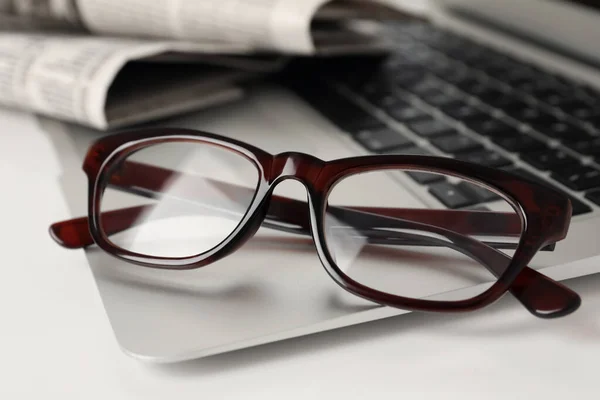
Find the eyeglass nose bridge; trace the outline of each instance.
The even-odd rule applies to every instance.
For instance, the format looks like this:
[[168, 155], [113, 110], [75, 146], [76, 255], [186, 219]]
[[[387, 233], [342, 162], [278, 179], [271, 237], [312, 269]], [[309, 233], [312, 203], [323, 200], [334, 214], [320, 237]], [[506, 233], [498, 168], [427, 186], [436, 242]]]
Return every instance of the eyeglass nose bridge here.
[[312, 155], [299, 152], [286, 152], [275, 155], [272, 164], [269, 181], [273, 187], [282, 181], [288, 179], [293, 179], [299, 181], [304, 184], [307, 188], [311, 188], [315, 183], [326, 162]]

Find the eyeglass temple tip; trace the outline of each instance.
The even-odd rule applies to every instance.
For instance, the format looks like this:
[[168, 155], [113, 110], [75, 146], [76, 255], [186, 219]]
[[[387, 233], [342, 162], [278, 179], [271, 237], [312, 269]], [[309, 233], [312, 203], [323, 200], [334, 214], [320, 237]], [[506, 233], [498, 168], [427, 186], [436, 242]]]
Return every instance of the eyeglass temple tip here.
[[93, 244], [94, 242], [89, 231], [87, 217], [80, 218], [54, 223], [49, 228], [49, 234], [54, 241], [61, 246], [70, 249], [78, 249], [86, 247]]
[[581, 304], [581, 297], [575, 292], [563, 284], [548, 278], [544, 275], [530, 268], [526, 268], [521, 272], [512, 286], [511, 290], [530, 313], [537, 317], [544, 319], [552, 319], [562, 317], [570, 314], [577, 310]]

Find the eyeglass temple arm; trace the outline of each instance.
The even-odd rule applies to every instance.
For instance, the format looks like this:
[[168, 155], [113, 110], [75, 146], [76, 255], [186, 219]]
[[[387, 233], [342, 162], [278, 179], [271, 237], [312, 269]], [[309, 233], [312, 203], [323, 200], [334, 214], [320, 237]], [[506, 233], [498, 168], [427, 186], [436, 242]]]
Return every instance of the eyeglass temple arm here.
[[[427, 224], [387, 217], [366, 214], [362, 212], [348, 209], [337, 209], [334, 214], [345, 223], [347, 218], [356, 222], [362, 215], [369, 224], [392, 227], [390, 219], [395, 221], [394, 225], [396, 229], [406, 229], [436, 233], [451, 240], [451, 242], [415, 233], [392, 232], [384, 230], [371, 229], [366, 233], [357, 226], [358, 233], [365, 236], [370, 243], [379, 243], [391, 245], [408, 245], [449, 247], [481, 262], [496, 277], [501, 276], [510, 260], [506, 255], [482, 243], [463, 235]], [[543, 318], [550, 318], [565, 315], [577, 309], [580, 303], [580, 297], [568, 288], [561, 284], [526, 266], [508, 290], [534, 315]], [[85, 246], [94, 243], [90, 233], [87, 217], [85, 217], [53, 224], [51, 231], [55, 240], [64, 245], [65, 239], [70, 238], [76, 241], [77, 246], [66, 246], [72, 248]], [[103, 213], [105, 229], [109, 228], [108, 235], [128, 229], [135, 224], [140, 216], [153, 206], [136, 206]], [[309, 229], [297, 229], [292, 232], [310, 236]], [[351, 217], [345, 218], [338, 213], [351, 213]]]
[[[579, 296], [564, 286], [531, 269], [526, 267], [511, 287], [511, 291], [531, 313], [537, 316], [546, 318], [563, 315], [575, 310], [579, 304]], [[508, 226], [505, 217], [513, 215], [501, 213], [458, 211], [441, 210], [434, 220], [430, 210], [380, 209], [376, 208], [348, 208], [330, 207], [328, 211], [338, 214], [345, 213], [344, 223], [358, 227], [382, 226], [398, 227], [398, 223], [402, 222], [426, 231], [436, 227], [431, 224], [423, 224], [413, 221], [402, 221], [397, 218], [403, 215], [413, 220], [420, 217], [415, 218], [415, 211], [424, 211], [422, 218], [439, 226], [441, 221], [442, 213], [456, 214], [456, 218], [464, 218], [468, 215], [460, 215], [456, 213], [466, 213], [475, 214], [479, 217], [492, 215], [505, 220], [493, 226]], [[307, 205], [301, 201], [273, 196], [265, 225], [298, 233], [309, 234]], [[84, 217], [54, 224], [51, 228], [51, 233], [54, 239], [63, 246], [73, 248], [85, 247], [94, 243], [90, 233], [88, 219]], [[108, 235], [122, 231], [134, 225], [140, 214], [144, 212], [145, 206], [138, 206], [103, 213], [103, 225]], [[447, 242], [435, 243], [426, 236], [412, 234], [399, 236], [399, 232], [379, 231], [371, 228], [368, 232], [360, 231], [361, 235], [367, 233], [370, 242], [378, 242], [407, 245], [413, 243], [417, 245], [447, 246]], [[138, 174], [142, 172], [149, 173], [158, 172], [157, 176], [152, 174], [150, 180], [154, 182], [167, 172], [170, 179], [174, 172], [141, 164], [131, 163]], [[440, 227], [446, 234], [457, 235], [471, 241], [471, 248], [481, 247], [495, 253], [495, 250], [475, 240]], [[127, 188], [124, 177], [132, 178], [136, 175], [125, 174], [119, 177], [120, 184], [114, 186], [123, 190]], [[149, 185], [140, 185], [141, 181], [148, 181], [148, 174], [139, 180], [139, 176], [129, 183], [138, 188]], [[549, 297], [553, 302], [538, 305], [540, 292]], [[390, 217], [375, 215], [382, 210], [396, 214]], [[475, 256], [486, 265], [503, 265], [496, 262], [485, 262], [481, 256]], [[159, 190], [166, 181], [151, 185]], [[491, 272], [499, 277], [500, 271], [492, 267]], [[476, 224], [467, 224], [472, 233]], [[506, 256], [497, 251], [503, 258], [506, 266]], [[219, 185], [236, 186], [218, 182]], [[134, 190], [128, 189], [139, 194], [140, 189]], [[290, 223], [298, 226], [290, 229]], [[277, 221], [285, 223], [279, 226]], [[451, 224], [452, 230], [457, 227]], [[246, 188], [236, 188], [246, 191]], [[131, 172], [128, 164], [127, 169]]]

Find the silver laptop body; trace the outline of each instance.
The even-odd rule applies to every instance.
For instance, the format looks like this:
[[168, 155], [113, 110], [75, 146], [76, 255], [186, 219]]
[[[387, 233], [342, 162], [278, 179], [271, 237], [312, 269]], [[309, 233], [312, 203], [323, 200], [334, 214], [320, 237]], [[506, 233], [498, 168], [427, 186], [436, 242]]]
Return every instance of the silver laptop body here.
[[[325, 273], [314, 250], [303, 248], [265, 249], [252, 241], [237, 252], [213, 266], [191, 271], [165, 271], [141, 268], [118, 261], [93, 247], [85, 251], [117, 342], [123, 351], [139, 359], [155, 362], [173, 362], [206, 356], [398, 315], [406, 311], [383, 307], [352, 296], [337, 286]], [[434, 23], [500, 50], [600, 89], [600, 73], [594, 64], [600, 61], [600, 32], [600, 14], [567, 1], [523, 0], [493, 1], [444, 0], [431, 3], [428, 13]], [[165, 125], [199, 129], [237, 138], [254, 144], [270, 152], [300, 151], [312, 154], [326, 160], [369, 153], [309, 105], [288, 90], [275, 86], [263, 86], [252, 89], [248, 98], [235, 104], [166, 121]], [[532, 266], [555, 279], [561, 280], [600, 272], [600, 252], [598, 248], [600, 228], [600, 208], [588, 202], [593, 211], [573, 218], [568, 238], [559, 244], [554, 252], [539, 255]], [[57, 147], [73, 153], [73, 157], [66, 157], [61, 183], [74, 216], [86, 215], [86, 179], [80, 171], [81, 161], [90, 142], [98, 137], [99, 132], [47, 121], [46, 126]], [[412, 203], [429, 201], [427, 192], [409, 182], [382, 189], [381, 196], [409, 196]], [[287, 181], [276, 188], [276, 193], [301, 198], [307, 194], [299, 183]], [[462, 296], [480, 291], [476, 286], [455, 289]]]

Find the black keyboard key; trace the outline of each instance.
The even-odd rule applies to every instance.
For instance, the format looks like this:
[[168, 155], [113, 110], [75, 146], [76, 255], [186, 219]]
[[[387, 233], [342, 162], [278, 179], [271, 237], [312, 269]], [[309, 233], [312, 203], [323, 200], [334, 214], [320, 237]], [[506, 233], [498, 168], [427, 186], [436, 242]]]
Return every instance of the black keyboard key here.
[[588, 205], [576, 198], [567, 193], [563, 192], [560, 188], [556, 187], [550, 183], [540, 178], [526, 170], [522, 169], [507, 169], [507, 171], [514, 173], [518, 175], [539, 183], [543, 185], [551, 187], [569, 197], [572, 205], [573, 210], [572, 214], [573, 216], [585, 214], [590, 212], [593, 210]]
[[504, 96], [506, 94], [505, 93], [498, 89], [488, 87], [487, 89], [473, 93], [474, 96], [484, 103], [488, 104]]
[[569, 143], [565, 143], [565, 147], [566, 146], [579, 153], [587, 155], [600, 155], [600, 138], [594, 138], [594, 139], [576, 142]]
[[538, 169], [543, 170], [556, 170], [557, 168], [561, 168], [568, 165], [577, 163], [578, 161], [564, 152], [559, 150], [547, 149], [542, 151], [522, 154], [521, 158], [528, 163]]
[[431, 118], [431, 119], [416, 122], [408, 125], [409, 128], [418, 135], [424, 137], [437, 137], [457, 133], [455, 129], [442, 121]]
[[501, 147], [510, 152], [518, 152], [529, 151], [545, 147], [544, 143], [532, 137], [520, 132], [514, 132], [516, 133], [508, 134], [501, 136], [492, 138], [492, 141]]
[[487, 101], [486, 104], [491, 107], [507, 112], [508, 111], [518, 109], [525, 108], [530, 105], [524, 101], [509, 94], [504, 94], [503, 96], [494, 98]]
[[434, 90], [426, 94], [421, 95], [422, 100], [432, 106], [436, 107], [440, 107], [445, 106], [456, 101], [455, 97], [441, 90]]
[[600, 206], [600, 189], [599, 189], [588, 192], [586, 195], [586, 198], [596, 204]]
[[456, 87], [462, 91], [469, 94], [473, 94], [474, 92], [481, 91], [485, 90], [485, 85], [478, 79], [472, 76], [467, 78], [457, 83], [456, 82]]
[[484, 120], [476, 121], [472, 121], [466, 124], [470, 129], [481, 135], [493, 137], [505, 135], [507, 133], [513, 133], [515, 130], [515, 128], [505, 123], [491, 117]]
[[451, 135], [434, 139], [431, 141], [432, 145], [444, 152], [450, 154], [457, 154], [465, 152], [473, 151], [478, 149], [482, 149], [482, 145], [478, 142], [465, 135]]
[[522, 108], [518, 108], [509, 110], [505, 110], [505, 113], [520, 122], [531, 125], [534, 124], [541, 124], [547, 121], [556, 119], [554, 117], [536, 108], [532, 107], [526, 107]]
[[513, 163], [508, 159], [495, 152], [485, 150], [469, 153], [463, 153], [458, 155], [457, 158], [464, 161], [493, 168], [498, 168], [507, 166]]
[[586, 102], [580, 99], [576, 98], [570, 98], [561, 103], [557, 106], [562, 112], [566, 114], [571, 115], [577, 118], [586, 118], [594, 115], [597, 109], [593, 106]]
[[382, 101], [374, 105], [382, 109], [387, 112], [388, 110], [401, 109], [405, 108], [414, 107], [406, 101], [395, 96], [391, 96], [386, 98]]
[[469, 70], [467, 69], [459, 68], [455, 70], [454, 70], [449, 73], [440, 76], [438, 77], [442, 79], [446, 82], [450, 83], [454, 85], [458, 84], [464, 80], [469, 78], [471, 75]]
[[478, 203], [485, 203], [497, 200], [501, 198], [499, 195], [489, 190], [478, 185], [475, 185], [465, 181], [462, 181], [456, 185], [462, 192], [468, 194], [471, 198], [475, 198]]
[[431, 61], [433, 62], [427, 64], [427, 68], [434, 74], [442, 79], [446, 75], [453, 73], [456, 70], [457, 66], [456, 64], [444, 58], [439, 58]]
[[399, 71], [398, 75], [394, 78], [394, 84], [402, 88], [409, 90], [413, 87], [417, 86], [428, 78], [427, 72], [423, 66], [423, 70], [407, 70]]
[[383, 104], [388, 101], [392, 100], [394, 95], [391, 84], [375, 84], [369, 83], [357, 89], [356, 88], [356, 93], [367, 100], [371, 103], [378, 105]]
[[581, 191], [590, 189], [600, 187], [600, 170], [587, 166], [577, 165], [573, 167], [567, 168], [554, 172], [551, 177], [574, 191]]
[[414, 144], [407, 138], [401, 134], [389, 128], [382, 128], [371, 130], [364, 130], [355, 135], [354, 138], [369, 151], [379, 153], [403, 147], [409, 147]]
[[528, 70], [524, 69], [518, 69], [510, 72], [506, 77], [502, 78], [504, 82], [513, 88], [521, 88], [529, 86], [532, 82], [532, 78], [531, 74]]
[[491, 117], [486, 113], [469, 104], [462, 102], [459, 103], [452, 103], [440, 108], [443, 112], [452, 118], [457, 120], [460, 122], [465, 122], [477, 120], [485, 120]]
[[407, 172], [406, 174], [419, 184], [426, 185], [437, 182], [445, 181], [444, 176], [437, 174], [422, 172]]
[[598, 89], [585, 85], [580, 85], [579, 84], [578, 89], [587, 99], [595, 102], [599, 100], [600, 100], [600, 92]]
[[565, 94], [562, 90], [555, 88], [542, 87], [537, 90], [532, 91], [531, 93], [538, 101], [552, 105], [556, 105], [560, 103], [563, 99]]
[[414, 94], [421, 97], [436, 93], [444, 84], [437, 80], [432, 78], [428, 78], [421, 81], [417, 84], [408, 89]]
[[600, 121], [600, 110], [589, 108], [583, 109], [577, 109], [570, 113], [570, 115], [584, 123], [589, 122], [591, 123], [596, 120]]
[[557, 139], [563, 142], [576, 142], [583, 141], [593, 138], [588, 132], [581, 128], [567, 122], [556, 119], [557, 120], [548, 120], [544, 122], [541, 121], [531, 125], [535, 130], [549, 137]]
[[436, 183], [430, 186], [429, 191], [431, 194], [447, 207], [451, 209], [455, 209], [473, 205], [477, 203], [477, 199], [474, 197], [461, 191], [458, 187], [447, 182], [439, 182], [441, 183]]
[[382, 98], [377, 102], [372, 102], [371, 104], [378, 108], [385, 110], [396, 108], [409, 107], [410, 105], [409, 103], [395, 96], [387, 96]]
[[397, 121], [403, 123], [408, 123], [429, 118], [430, 116], [427, 112], [423, 111], [423, 110], [411, 105], [406, 106], [391, 107], [386, 109], [386, 113], [391, 117]]
[[589, 125], [597, 131], [600, 131], [600, 113], [597, 115], [592, 117], [586, 118], [586, 119], [581, 122], [583, 122]]

